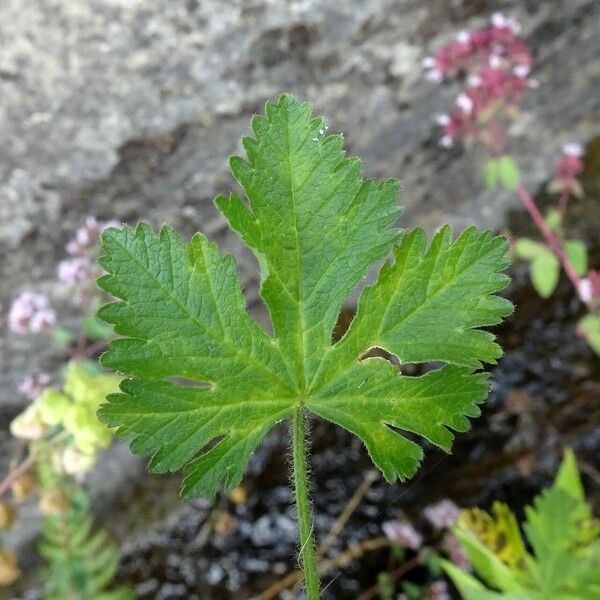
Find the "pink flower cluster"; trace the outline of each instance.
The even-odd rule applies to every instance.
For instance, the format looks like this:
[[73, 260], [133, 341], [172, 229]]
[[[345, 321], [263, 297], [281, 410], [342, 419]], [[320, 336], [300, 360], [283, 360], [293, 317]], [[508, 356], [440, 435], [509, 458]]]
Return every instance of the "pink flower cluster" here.
[[382, 528], [385, 535], [391, 542], [407, 549], [418, 550], [421, 546], [423, 542], [423, 536], [407, 521], [389, 521], [383, 523]]
[[27, 333], [38, 333], [49, 330], [56, 323], [56, 315], [53, 309], [49, 305], [47, 295], [26, 291], [20, 294], [13, 302], [9, 311], [7, 320], [9, 328], [13, 332], [22, 334]]
[[426, 591], [424, 596], [424, 600], [451, 600], [450, 591], [445, 581], [439, 580], [429, 585]]
[[532, 55], [524, 40], [518, 36], [520, 28], [515, 21], [499, 13], [494, 13], [489, 26], [473, 31], [461, 31], [455, 40], [439, 48], [434, 55], [425, 59], [423, 63], [429, 80], [437, 82], [458, 77], [466, 77], [467, 88], [458, 95], [455, 108], [450, 114], [438, 116], [438, 123], [443, 129], [444, 134], [440, 141], [441, 146], [450, 147], [458, 137], [473, 138], [479, 133], [481, 121], [487, 122], [500, 109], [517, 103], [526, 89], [536, 84], [529, 77], [533, 59]]
[[89, 257], [82, 256], [64, 260], [59, 263], [57, 271], [59, 280], [68, 285], [75, 285], [87, 282], [92, 276], [92, 262]]
[[434, 528], [439, 529], [446, 529], [452, 527], [456, 522], [459, 516], [459, 509], [454, 502], [448, 499], [443, 499], [437, 503], [427, 506], [423, 512], [424, 517], [429, 521]]
[[563, 146], [562, 154], [556, 161], [554, 167], [554, 175], [558, 190], [561, 192], [573, 193], [574, 189], [578, 187], [577, 178], [584, 172], [583, 153], [583, 149], [581, 145], [576, 143], [568, 143]]
[[72, 257], [61, 261], [58, 266], [58, 277], [61, 282], [71, 286], [86, 284], [95, 278], [98, 274], [94, 266], [95, 254], [100, 234], [106, 228], [120, 225], [115, 221], [100, 222], [93, 217], [87, 217], [84, 226], [78, 229], [74, 238], [67, 243], [66, 250]]
[[115, 220], [105, 221], [98, 221], [94, 216], [87, 217], [84, 225], [76, 231], [75, 237], [68, 242], [66, 246], [66, 251], [70, 254], [76, 256], [88, 255], [90, 249], [95, 249], [98, 243], [100, 234], [108, 227], [119, 227], [119, 223]]
[[21, 383], [18, 388], [21, 393], [31, 400], [35, 400], [50, 383], [50, 376], [46, 373], [41, 373], [36, 375], [27, 375], [25, 379]]
[[600, 271], [590, 270], [585, 278], [581, 279], [578, 291], [580, 297], [584, 302], [589, 303], [596, 298], [600, 299]]

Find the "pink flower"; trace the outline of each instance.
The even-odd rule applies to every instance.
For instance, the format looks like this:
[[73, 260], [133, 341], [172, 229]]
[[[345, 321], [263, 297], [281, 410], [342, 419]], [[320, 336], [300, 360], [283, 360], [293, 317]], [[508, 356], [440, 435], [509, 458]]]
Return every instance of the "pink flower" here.
[[473, 100], [466, 93], [462, 93], [457, 96], [456, 102], [457, 106], [467, 115], [469, 115], [473, 112], [474, 104]]
[[94, 217], [88, 215], [84, 225], [76, 231], [75, 237], [68, 242], [66, 246], [66, 251], [72, 255], [85, 255], [88, 249], [95, 246], [99, 242], [99, 237], [102, 231], [109, 227], [117, 227], [121, 224], [114, 220], [104, 221], [99, 221]]
[[567, 154], [565, 153], [556, 161], [554, 170], [556, 179], [566, 181], [572, 180], [581, 174], [584, 169], [584, 164], [580, 156], [573, 154]]
[[461, 44], [465, 45], [470, 43], [470, 36], [471, 38], [470, 32], [466, 31], [467, 30], [462, 30], [457, 34], [456, 39]]
[[590, 270], [587, 277], [580, 280], [578, 290], [578, 295], [584, 303], [590, 303], [595, 298], [600, 297], [600, 271]]
[[50, 376], [46, 373], [42, 373], [35, 375], [27, 375], [25, 379], [20, 383], [18, 390], [24, 395], [31, 400], [35, 400], [48, 385], [50, 382]]
[[434, 54], [423, 61], [427, 79], [438, 82], [463, 75], [469, 85], [457, 96], [457, 108], [464, 114], [451, 113], [449, 122], [443, 122], [444, 133], [439, 145], [450, 148], [459, 137], [470, 140], [495, 139], [494, 131], [486, 131], [496, 120], [496, 116], [507, 116], [509, 108], [520, 100], [525, 90], [533, 86], [534, 81], [529, 76], [534, 61], [526, 42], [517, 36], [520, 28], [516, 21], [500, 13], [494, 13], [491, 26], [472, 31], [460, 31], [455, 40], [440, 47]]
[[591, 283], [592, 291], [592, 297], [600, 297], [600, 271], [592, 270], [588, 273], [588, 277]]
[[447, 533], [442, 540], [442, 547], [452, 562], [460, 568], [466, 571], [471, 571], [471, 565], [467, 555], [464, 550], [457, 537], [451, 533]]
[[451, 600], [451, 598], [448, 587], [445, 581], [442, 580], [431, 583], [428, 587], [423, 600]]
[[519, 33], [521, 28], [519, 23], [515, 20], [509, 17], [506, 17], [503, 13], [497, 12], [492, 15], [491, 20], [492, 26], [497, 30], [510, 33], [511, 34], [515, 34]]
[[428, 506], [424, 509], [423, 514], [428, 521], [437, 529], [445, 529], [453, 526], [457, 521], [459, 514], [459, 509], [454, 502], [448, 499], [444, 499], [436, 503]]
[[562, 149], [565, 155], [580, 158], [583, 156], [583, 149], [580, 143], [571, 142], [564, 145]]
[[92, 268], [92, 264], [89, 258], [85, 257], [76, 257], [71, 259], [67, 259], [60, 262], [58, 266], [58, 276], [61, 281], [68, 285], [74, 285], [86, 282], [93, 277]]
[[55, 324], [56, 320], [56, 316], [55, 312], [51, 309], [44, 309], [33, 314], [33, 315], [30, 321], [29, 328], [32, 333], [40, 333], [48, 330]]
[[514, 75], [520, 78], [527, 78], [530, 72], [530, 66], [525, 64], [519, 64], [519, 65], [514, 66], [512, 71]]
[[27, 291], [21, 293], [13, 302], [9, 311], [7, 319], [10, 330], [14, 332], [23, 334], [29, 332], [39, 332], [47, 329], [55, 323], [55, 313], [49, 306], [48, 300], [46, 296], [42, 294]]
[[383, 523], [382, 528], [385, 535], [391, 542], [408, 549], [417, 550], [422, 546], [423, 539], [420, 533], [407, 521], [388, 521]]

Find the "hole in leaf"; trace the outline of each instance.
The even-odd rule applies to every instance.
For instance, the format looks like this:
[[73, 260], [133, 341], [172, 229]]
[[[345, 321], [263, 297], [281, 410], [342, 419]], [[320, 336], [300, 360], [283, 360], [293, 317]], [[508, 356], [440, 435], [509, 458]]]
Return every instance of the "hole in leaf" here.
[[359, 356], [359, 360], [363, 360], [376, 357], [382, 358], [386, 360], [392, 364], [398, 367], [401, 365], [397, 357], [384, 349], [380, 347], [375, 346], [368, 349]]
[[167, 381], [173, 384], [183, 387], [210, 388], [210, 385], [208, 383], [201, 381], [191, 379], [178, 376], [168, 377]]

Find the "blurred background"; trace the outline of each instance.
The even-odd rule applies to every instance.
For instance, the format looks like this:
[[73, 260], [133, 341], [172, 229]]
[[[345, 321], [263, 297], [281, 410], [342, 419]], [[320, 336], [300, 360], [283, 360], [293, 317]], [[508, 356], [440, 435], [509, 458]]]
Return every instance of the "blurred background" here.
[[[431, 231], [448, 222], [461, 229], [470, 224], [518, 236], [536, 235], [525, 211], [510, 190], [484, 188], [479, 154], [458, 144], [449, 149], [440, 147], [436, 115], [447, 112], [458, 92], [454, 85], [434, 84], [424, 76], [422, 61], [459, 32], [485, 26], [496, 10], [517, 20], [533, 56], [532, 76], [538, 86], [528, 91], [508, 129], [510, 152], [520, 165], [522, 182], [543, 208], [553, 202], [545, 190], [565, 143], [576, 142], [583, 148], [582, 197], [573, 199], [563, 225], [568, 236], [585, 242], [591, 266], [600, 266], [600, 3], [593, 0], [501, 2], [482, 0], [287, 0], [4, 0], [0, 5], [0, 249], [0, 478], [21, 449], [8, 424], [30, 403], [18, 389], [28, 375], [45, 372], [55, 384], [67, 353], [43, 335], [15, 335], [5, 319], [17, 294], [31, 289], [46, 296], [67, 331], [79, 316], [80, 307], [70, 302], [57, 275], [57, 265], [69, 255], [65, 247], [90, 215], [102, 221], [170, 223], [187, 237], [199, 229], [237, 257], [251, 312], [262, 321], [256, 264], [211, 203], [216, 195], [235, 189], [226, 158], [241, 151], [240, 136], [248, 132], [251, 115], [262, 111], [265, 100], [290, 90], [327, 116], [330, 130], [344, 132], [348, 154], [362, 157], [366, 176], [400, 178], [403, 183], [403, 227], [423, 226]], [[369, 473], [372, 466], [358, 440], [322, 423], [314, 427], [312, 464], [317, 538], [324, 537], [358, 488], [365, 486], [356, 509], [330, 549], [330, 557], [351, 545], [382, 535], [382, 525], [403, 516], [422, 531], [423, 508], [444, 498], [458, 505], [489, 507], [493, 500], [505, 501], [521, 518], [524, 506], [552, 480], [565, 445], [574, 448], [590, 502], [597, 507], [600, 496], [600, 361], [576, 327], [586, 308], [563, 276], [551, 297], [542, 299], [531, 286], [527, 264], [516, 262], [508, 295], [518, 310], [497, 332], [506, 355], [493, 370], [493, 389], [482, 416], [468, 434], [459, 436], [452, 456], [427, 447], [424, 467], [412, 483], [390, 486]], [[134, 587], [138, 598], [243, 599], [253, 597], [295, 568], [296, 526], [288, 483], [285, 428], [271, 434], [255, 455], [242, 488], [213, 502], [184, 503], [177, 497], [181, 476], [148, 476], [144, 460], [132, 456], [125, 444], [116, 443], [104, 451], [87, 477], [92, 515], [122, 550], [116, 582]], [[41, 585], [36, 544], [39, 528], [38, 505], [25, 503], [4, 542], [18, 554], [22, 577], [0, 594], [0, 598], [38, 598]], [[326, 598], [355, 598], [373, 587], [390, 562], [389, 548], [371, 551], [328, 574]], [[436, 578], [417, 568], [413, 581], [425, 591]]]

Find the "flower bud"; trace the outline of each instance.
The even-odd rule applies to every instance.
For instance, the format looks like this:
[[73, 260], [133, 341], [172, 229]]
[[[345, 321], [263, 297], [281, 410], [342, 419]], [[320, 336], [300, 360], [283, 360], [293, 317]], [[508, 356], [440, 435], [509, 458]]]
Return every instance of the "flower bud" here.
[[9, 529], [13, 523], [16, 516], [16, 512], [12, 505], [5, 502], [0, 502], [0, 530], [5, 529]]
[[39, 439], [44, 435], [46, 428], [42, 420], [37, 406], [34, 404], [27, 408], [24, 412], [18, 415], [10, 424], [10, 430], [13, 436], [21, 439], [33, 441]]
[[8, 586], [15, 582], [20, 577], [21, 573], [17, 565], [16, 557], [13, 551], [6, 550], [0, 550], [0, 586]]
[[407, 549], [418, 550], [424, 541], [420, 533], [407, 521], [389, 521], [382, 524], [382, 528], [385, 535], [391, 542]]
[[67, 447], [62, 454], [62, 467], [65, 473], [75, 476], [82, 475], [90, 470], [94, 466], [96, 458], [95, 453], [87, 453], [79, 451], [75, 448]]
[[40, 501], [40, 509], [42, 513], [47, 516], [63, 514], [70, 508], [70, 499], [61, 489], [54, 489], [43, 492]]
[[11, 489], [14, 499], [19, 502], [22, 502], [28, 498], [36, 489], [36, 481], [29, 473], [25, 473], [12, 482]]

